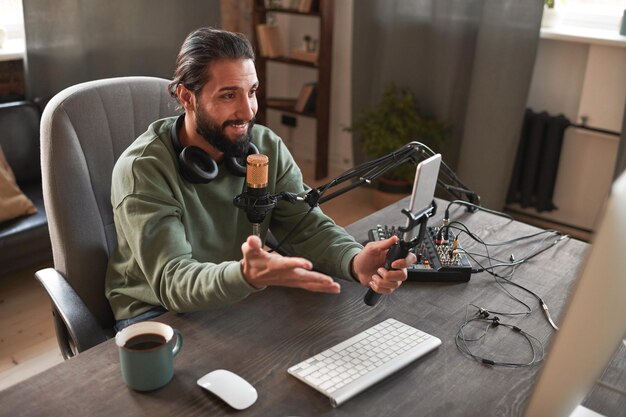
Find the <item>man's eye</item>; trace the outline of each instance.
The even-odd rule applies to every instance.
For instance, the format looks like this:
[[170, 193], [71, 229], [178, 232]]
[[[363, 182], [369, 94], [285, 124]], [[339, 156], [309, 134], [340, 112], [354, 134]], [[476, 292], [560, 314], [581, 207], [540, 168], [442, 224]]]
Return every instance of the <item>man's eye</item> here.
[[231, 93], [227, 94], [226, 93], [223, 97], [227, 99], [231, 99], [235, 98], [235, 94]]

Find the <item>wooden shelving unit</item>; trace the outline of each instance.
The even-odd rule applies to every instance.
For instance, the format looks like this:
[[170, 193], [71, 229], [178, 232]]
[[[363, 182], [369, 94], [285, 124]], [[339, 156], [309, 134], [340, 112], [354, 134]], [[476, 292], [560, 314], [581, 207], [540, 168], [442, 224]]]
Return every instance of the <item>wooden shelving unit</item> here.
[[[253, 43], [255, 47], [257, 56], [256, 63], [260, 87], [257, 93], [259, 108], [256, 119], [263, 125], [267, 120], [267, 110], [271, 109], [301, 116], [316, 118], [315, 176], [315, 180], [328, 176], [329, 136], [331, 79], [332, 62], [333, 0], [320, 0], [314, 1], [314, 9], [309, 12], [301, 12], [296, 10], [280, 8], [266, 8], [264, 0], [255, 0], [253, 15]], [[258, 25], [267, 23], [267, 13], [280, 13], [315, 18], [319, 20], [319, 34], [318, 59], [316, 63], [285, 57], [268, 58], [260, 55], [259, 41], [256, 29]], [[267, 105], [267, 84], [268, 80], [267, 67], [267, 62], [274, 62], [288, 65], [313, 68], [317, 70], [317, 88], [316, 109], [315, 113], [299, 112], [289, 105]], [[299, 93], [295, 91], [294, 98]]]

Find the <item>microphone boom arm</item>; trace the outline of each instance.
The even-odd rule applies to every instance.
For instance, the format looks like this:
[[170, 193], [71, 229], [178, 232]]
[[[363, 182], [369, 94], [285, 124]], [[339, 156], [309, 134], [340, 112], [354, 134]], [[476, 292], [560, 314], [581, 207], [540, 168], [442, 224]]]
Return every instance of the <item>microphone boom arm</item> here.
[[[336, 178], [321, 186], [314, 188], [305, 195], [304, 199], [310, 207], [314, 207], [341, 195], [364, 184], [368, 184], [385, 173], [394, 169], [408, 162], [416, 164], [421, 160], [436, 154], [428, 146], [416, 141], [412, 141], [398, 150], [379, 158], [365, 163], [346, 171]], [[440, 170], [454, 185], [447, 184], [442, 180], [438, 178], [438, 184], [455, 199], [460, 200], [465, 199], [476, 206], [480, 206], [480, 196], [464, 185], [452, 170], [442, 161]], [[325, 196], [325, 192], [350, 180], [355, 181]], [[469, 206], [468, 210], [474, 212], [478, 208]]]
[[[400, 166], [408, 162], [416, 163], [425, 152], [415, 147], [418, 142], [411, 142], [396, 151], [374, 160], [366, 162], [343, 173], [338, 177], [332, 180], [326, 184], [311, 190], [304, 198], [307, 203], [312, 207], [330, 200], [364, 184], [369, 184], [375, 179], [383, 174]], [[326, 196], [322, 195], [328, 190], [353, 179], [357, 179], [350, 184]]]

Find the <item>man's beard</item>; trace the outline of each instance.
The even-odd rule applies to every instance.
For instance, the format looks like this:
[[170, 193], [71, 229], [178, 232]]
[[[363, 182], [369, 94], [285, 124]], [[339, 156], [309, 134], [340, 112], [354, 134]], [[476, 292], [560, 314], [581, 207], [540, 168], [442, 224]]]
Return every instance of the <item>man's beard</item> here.
[[228, 138], [224, 132], [225, 128], [231, 125], [240, 125], [246, 122], [243, 120], [228, 120], [223, 123], [221, 127], [214, 122], [211, 117], [200, 109], [196, 107], [196, 132], [200, 135], [211, 145], [220, 151], [224, 153], [226, 157], [244, 158], [247, 155], [251, 138], [251, 130], [255, 122], [254, 118], [249, 121], [246, 133], [238, 137], [234, 141]]

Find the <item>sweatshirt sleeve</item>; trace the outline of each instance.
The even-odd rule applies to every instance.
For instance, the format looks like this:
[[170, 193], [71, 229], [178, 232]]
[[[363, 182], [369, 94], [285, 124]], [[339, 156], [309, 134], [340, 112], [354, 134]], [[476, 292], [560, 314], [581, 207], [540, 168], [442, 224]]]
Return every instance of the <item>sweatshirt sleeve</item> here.
[[[132, 252], [134, 261], [127, 266], [127, 274], [130, 279], [126, 286], [131, 295], [133, 282], [139, 283], [135, 290], [145, 292], [151, 290], [152, 294], [141, 294], [140, 299], [148, 300], [153, 296], [155, 302], [162, 305], [168, 310], [179, 312], [192, 311], [210, 307], [216, 307], [237, 301], [256, 291], [243, 277], [240, 262], [230, 261], [217, 264], [197, 261], [192, 258], [190, 245], [185, 238], [184, 228], [180, 220], [181, 210], [175, 203], [143, 195], [128, 195], [115, 209], [118, 233], [128, 231], [125, 235], [126, 250]], [[144, 285], [147, 280], [149, 288]]]

